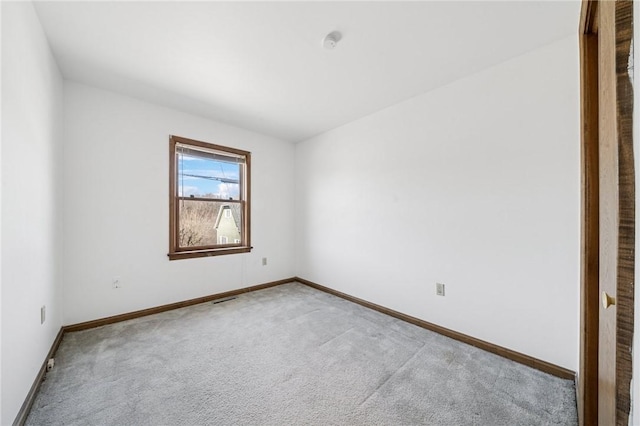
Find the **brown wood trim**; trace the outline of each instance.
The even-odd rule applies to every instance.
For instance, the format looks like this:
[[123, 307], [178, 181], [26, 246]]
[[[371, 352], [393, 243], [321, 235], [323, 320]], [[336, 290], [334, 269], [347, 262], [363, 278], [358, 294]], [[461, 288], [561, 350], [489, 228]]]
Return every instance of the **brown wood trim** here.
[[242, 198], [246, 204], [244, 211], [243, 218], [245, 228], [243, 235], [244, 241], [244, 245], [251, 248], [251, 154], [247, 153], [245, 157], [245, 163], [243, 167], [245, 167], [245, 174], [246, 180], [241, 190], [246, 192]]
[[598, 420], [598, 350], [599, 328], [599, 148], [599, 121], [598, 66], [597, 1], [582, 1], [580, 32], [581, 94], [581, 271], [580, 298], [580, 358], [576, 388], [579, 425], [596, 425]]
[[42, 383], [45, 377], [48, 360], [54, 357], [62, 340], [64, 333], [64, 329], [62, 326], [57, 334], [51, 347], [25, 399], [13, 423], [13, 426], [20, 426], [24, 425]]
[[171, 135], [170, 138], [175, 143], [179, 143], [197, 146], [203, 148], [212, 149], [220, 151], [225, 151], [233, 153], [239, 155], [243, 156], [250, 155], [250, 152], [234, 148], [201, 141], [187, 138], [179, 136]]
[[178, 226], [177, 221], [178, 217], [177, 210], [178, 207], [176, 198], [177, 190], [176, 186], [178, 182], [176, 160], [176, 142], [173, 137], [170, 137], [169, 150], [169, 155], [170, 159], [169, 166], [169, 243], [169, 257], [171, 261], [171, 254], [178, 245], [179, 238], [178, 233]]
[[189, 251], [168, 253], [169, 260], [187, 259], [191, 258], [208, 257], [231, 254], [244, 253], [250, 252], [252, 249], [252, 247], [239, 247], [237, 248], [215, 249], [210, 249], [198, 251]]
[[[186, 138], [170, 134], [169, 141], [170, 158], [169, 173], [169, 250], [168, 256], [169, 260], [173, 260], [224, 255], [249, 252], [252, 250], [251, 243], [251, 161], [251, 153], [247, 151]], [[241, 155], [245, 160], [240, 166], [244, 172], [244, 179], [240, 179], [240, 200], [234, 200], [182, 197], [177, 197], [177, 182], [176, 147], [178, 143], [186, 144], [209, 149]], [[218, 245], [211, 247], [179, 247], [179, 217], [177, 200], [185, 200], [215, 202], [239, 203], [243, 209], [242, 220], [241, 241], [240, 245]]]
[[238, 243], [228, 243], [226, 244], [222, 244], [214, 246], [195, 246], [191, 248], [187, 249], [179, 249], [174, 253], [185, 253], [207, 251], [217, 251], [234, 248], [239, 249], [251, 249], [251, 247], [246, 247]]
[[458, 332], [399, 312], [338, 291], [296, 276], [295, 281], [363, 306], [437, 333], [517, 362], [564, 379], [575, 380], [575, 372], [553, 364], [473, 337]]
[[597, 33], [598, 25], [598, 9], [598, 0], [582, 0], [580, 16], [579, 27], [579, 35], [588, 34], [593, 34]]
[[616, 96], [619, 174], [618, 238], [616, 304], [616, 423], [620, 425], [627, 425], [631, 408], [632, 352], [634, 325], [634, 291], [635, 271], [635, 174], [633, 144], [633, 88], [628, 66], [631, 55], [631, 44], [633, 37], [633, 1], [616, 1], [615, 7], [616, 77]]
[[174, 303], [159, 306], [136, 311], [94, 320], [71, 325], [63, 326], [64, 332], [75, 332], [133, 319], [181, 308], [220, 299], [235, 296], [246, 293], [273, 287], [284, 284], [296, 281], [295, 277], [266, 283], [234, 290], [201, 297]]

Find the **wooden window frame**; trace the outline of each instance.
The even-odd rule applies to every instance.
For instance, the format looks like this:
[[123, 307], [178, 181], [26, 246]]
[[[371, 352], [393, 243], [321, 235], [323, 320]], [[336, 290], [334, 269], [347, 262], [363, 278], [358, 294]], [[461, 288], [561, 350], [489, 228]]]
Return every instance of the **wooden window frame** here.
[[[169, 260], [173, 260], [251, 252], [252, 248], [250, 242], [250, 224], [251, 152], [177, 136], [171, 135], [169, 139], [170, 154], [169, 175]], [[237, 156], [245, 157], [240, 178], [240, 195], [239, 200], [229, 200], [178, 196], [178, 173], [176, 149], [178, 145], [192, 146], [196, 149], [200, 148], [228, 153]], [[240, 236], [241, 235], [240, 243], [192, 247], [179, 247], [179, 200], [188, 200], [218, 202], [225, 201], [240, 204], [242, 212]]]

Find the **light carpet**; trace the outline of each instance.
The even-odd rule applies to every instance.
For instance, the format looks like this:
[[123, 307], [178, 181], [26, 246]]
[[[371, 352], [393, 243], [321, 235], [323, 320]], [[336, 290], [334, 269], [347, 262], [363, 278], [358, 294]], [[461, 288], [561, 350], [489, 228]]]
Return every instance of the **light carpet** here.
[[558, 378], [297, 283], [292, 283], [238, 296], [235, 300], [216, 304], [206, 303], [93, 329], [66, 334], [57, 353], [55, 367], [47, 375], [28, 418], [27, 425], [461, 425], [576, 425], [575, 384]]

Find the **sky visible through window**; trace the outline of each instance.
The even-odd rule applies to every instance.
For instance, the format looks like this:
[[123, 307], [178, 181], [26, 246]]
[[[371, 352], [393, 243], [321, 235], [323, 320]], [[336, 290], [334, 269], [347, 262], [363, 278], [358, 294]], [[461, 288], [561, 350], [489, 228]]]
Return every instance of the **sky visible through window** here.
[[240, 164], [199, 157], [178, 153], [178, 196], [239, 200], [239, 188]]

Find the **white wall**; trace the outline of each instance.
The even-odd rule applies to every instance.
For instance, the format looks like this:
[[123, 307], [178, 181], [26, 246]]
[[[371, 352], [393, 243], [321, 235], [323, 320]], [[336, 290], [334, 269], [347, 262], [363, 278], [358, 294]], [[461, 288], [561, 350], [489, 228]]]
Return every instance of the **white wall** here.
[[[580, 173], [579, 168], [579, 70], [577, 36], [554, 43], [454, 83], [383, 110], [302, 143], [296, 146], [296, 275], [425, 320], [575, 370], [578, 366]], [[435, 297], [435, 282], [446, 283], [446, 297]]]
[[[2, 340], [1, 336], [2, 324], [2, 243], [1, 245], [2, 237], [2, 198], [1, 194], [2, 182], [2, 135], [3, 137], [2, 126], [3, 119], [2, 112], [2, 102], [0, 98], [0, 422], [2, 422], [2, 347]], [[2, 48], [1, 44], [2, 42], [2, 15], [3, 7], [0, 2], [0, 52]], [[2, 76], [2, 55], [0, 54], [0, 95], [2, 92], [2, 85], [3, 81]]]
[[[1, 356], [2, 386], [2, 424], [7, 425], [13, 422], [62, 324], [60, 293], [61, 214], [60, 170], [62, 130], [62, 80], [31, 2], [12, 3], [2, 2], [2, 110], [1, 183], [2, 311]], [[47, 321], [40, 325], [40, 308], [46, 304]]]
[[[292, 144], [113, 93], [65, 81], [64, 203], [65, 207], [63, 272], [64, 282], [64, 324], [71, 324], [286, 278], [293, 276], [293, 172], [294, 148]], [[254, 248], [252, 253], [172, 261], [168, 261], [168, 192], [169, 138], [171, 134], [252, 151], [251, 237]], [[112, 289], [112, 278], [120, 277], [122, 288]], [[261, 257], [268, 257], [268, 266], [261, 266]]]
[[[2, 142], [2, 124], [3, 120], [2, 115], [2, 102], [0, 99], [0, 333], [2, 328], [2, 243], [1, 245], [2, 237], [2, 198], [1, 194], [2, 182], [2, 148], [1, 150]], [[2, 339], [0, 334], [0, 422], [2, 422], [2, 347]], [[1, 44], [2, 36], [2, 15], [3, 7], [0, 2], [0, 52], [2, 48]], [[2, 92], [2, 81], [3, 83], [2, 74], [2, 55], [0, 54], [0, 95]]]

